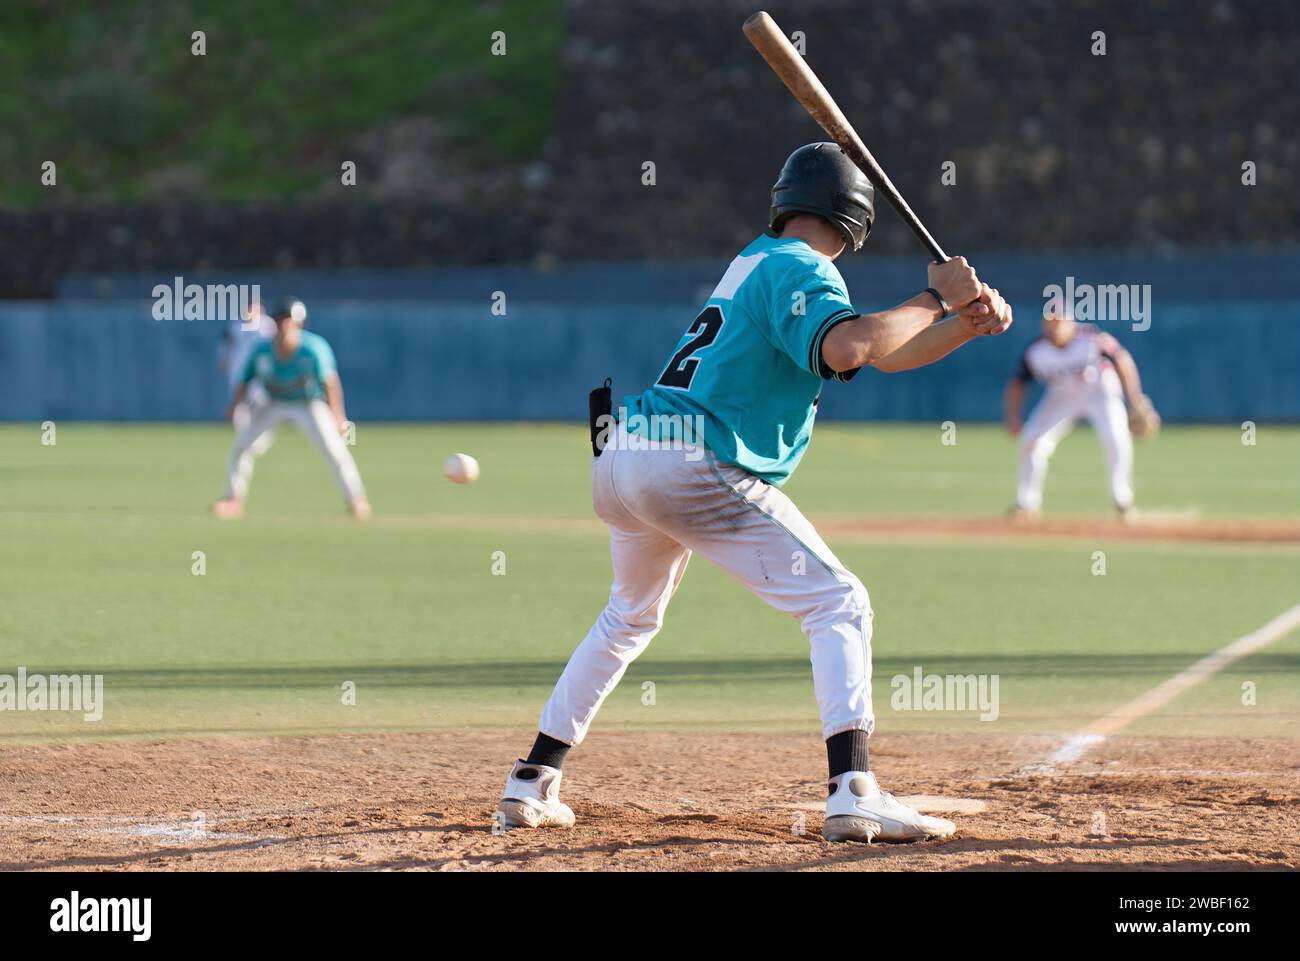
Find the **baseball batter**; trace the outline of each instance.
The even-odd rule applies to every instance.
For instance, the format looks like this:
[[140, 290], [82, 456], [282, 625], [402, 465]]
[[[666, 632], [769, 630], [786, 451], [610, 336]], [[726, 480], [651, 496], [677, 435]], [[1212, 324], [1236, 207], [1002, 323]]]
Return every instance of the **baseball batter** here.
[[[872, 611], [867, 592], [780, 488], [797, 468], [810, 440], [817, 400], [824, 380], [850, 381], [863, 366], [898, 372], [932, 363], [977, 336], [1001, 333], [1012, 324], [1011, 312], [997, 291], [982, 283], [963, 258], [928, 267], [928, 288], [897, 307], [864, 315], [855, 310], [834, 261], [848, 245], [860, 250], [874, 219], [872, 186], [833, 142], [803, 146], [788, 158], [772, 191], [769, 229], [734, 258], [701, 312], [689, 326], [653, 386], [624, 400], [625, 414], [592, 466], [594, 509], [609, 528], [614, 578], [608, 604], [572, 655], [543, 711], [533, 749], [510, 772], [498, 812], [503, 827], [569, 826], [575, 817], [558, 795], [566, 752], [583, 740], [598, 710], [631, 663], [652, 640], [695, 552], [730, 573], [770, 605], [798, 619], [810, 645], [813, 680], [827, 750], [830, 780], [824, 835], [832, 841], [905, 841], [953, 833], [953, 822], [920, 814], [881, 791], [869, 767], [867, 740], [874, 726], [870, 691]], [[702, 449], [684, 450], [680, 437], [653, 425], [685, 422], [702, 426]]]
[[347, 425], [342, 388], [333, 352], [324, 338], [304, 330], [307, 314], [304, 303], [292, 297], [279, 304], [271, 315], [276, 327], [274, 337], [253, 346], [231, 399], [227, 417], [232, 420], [255, 383], [264, 389], [270, 400], [251, 411], [248, 422], [237, 431], [230, 453], [225, 493], [212, 509], [219, 518], [241, 517], [261, 439], [286, 420], [297, 424], [324, 454], [352, 514], [362, 520], [372, 514], [357, 467], [342, 437]]
[[[1159, 429], [1159, 417], [1150, 399], [1143, 394], [1136, 362], [1114, 337], [1093, 325], [1077, 323], [1068, 308], [1058, 301], [1050, 301], [1043, 312], [1043, 335], [1027, 346], [1018, 369], [1008, 383], [1004, 395], [1004, 418], [1009, 432], [1020, 437], [1019, 473], [1013, 518], [1034, 520], [1040, 513], [1049, 458], [1079, 418], [1090, 421], [1103, 448], [1112, 501], [1123, 520], [1135, 518], [1132, 476], [1133, 460], [1132, 435], [1147, 436]], [[1021, 419], [1025, 390], [1033, 380], [1046, 384], [1045, 394], [1023, 425]]]

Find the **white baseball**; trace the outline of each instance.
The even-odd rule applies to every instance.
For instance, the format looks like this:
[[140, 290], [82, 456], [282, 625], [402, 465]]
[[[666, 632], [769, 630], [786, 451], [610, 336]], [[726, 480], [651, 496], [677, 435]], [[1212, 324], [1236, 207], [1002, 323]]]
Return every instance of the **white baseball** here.
[[452, 481], [459, 484], [468, 484], [477, 480], [480, 474], [480, 466], [476, 459], [468, 454], [456, 453], [447, 458], [443, 466], [443, 472]]

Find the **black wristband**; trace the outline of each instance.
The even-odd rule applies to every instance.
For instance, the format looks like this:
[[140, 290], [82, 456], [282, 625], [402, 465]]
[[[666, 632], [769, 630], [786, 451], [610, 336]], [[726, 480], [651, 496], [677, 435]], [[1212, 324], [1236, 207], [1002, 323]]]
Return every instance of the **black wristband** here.
[[942, 313], [941, 316], [945, 317], [950, 314], [952, 310], [937, 290], [931, 287], [927, 287], [924, 292], [932, 295], [939, 305]]

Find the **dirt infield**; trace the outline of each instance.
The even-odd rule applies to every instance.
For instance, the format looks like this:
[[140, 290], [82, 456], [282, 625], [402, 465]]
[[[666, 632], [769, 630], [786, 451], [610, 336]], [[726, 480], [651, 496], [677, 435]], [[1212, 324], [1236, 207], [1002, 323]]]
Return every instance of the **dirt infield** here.
[[0, 747], [0, 869], [257, 870], [773, 870], [1294, 869], [1300, 866], [1300, 769], [1296, 741], [1110, 739], [1089, 755], [1048, 777], [1015, 774], [1053, 752], [1059, 737], [881, 734], [873, 739], [874, 765], [885, 787], [900, 795], [923, 794], [963, 800], [981, 813], [954, 814], [960, 833], [950, 841], [901, 846], [831, 845], [820, 838], [824, 760], [816, 735], [618, 733], [595, 735], [567, 763], [565, 795], [578, 815], [578, 826], [568, 831], [495, 833], [491, 817], [511, 759], [527, 739], [524, 735], [444, 734], [98, 743]]

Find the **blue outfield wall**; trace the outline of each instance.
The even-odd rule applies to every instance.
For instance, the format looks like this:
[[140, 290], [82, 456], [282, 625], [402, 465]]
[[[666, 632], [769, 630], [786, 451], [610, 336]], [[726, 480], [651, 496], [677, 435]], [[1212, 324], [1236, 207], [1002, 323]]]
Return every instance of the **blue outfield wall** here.
[[[292, 290], [308, 302], [311, 327], [331, 341], [338, 357], [351, 416], [359, 420], [494, 419], [585, 419], [587, 391], [609, 375], [617, 396], [641, 390], [656, 376], [725, 263], [668, 265], [582, 265], [547, 271], [524, 268], [481, 268], [323, 275], [186, 274], [186, 283], [260, 283], [266, 301]], [[1147, 389], [1168, 421], [1300, 421], [1300, 254], [1232, 252], [1157, 258], [1126, 255], [992, 255], [976, 265], [1014, 304], [1018, 323], [1010, 334], [970, 344], [933, 367], [892, 376], [866, 370], [849, 385], [828, 384], [822, 397], [822, 418], [930, 420], [1000, 418], [1001, 389], [1026, 343], [1037, 333], [1043, 286], [1073, 276], [1077, 283], [1151, 284], [1150, 329], [1135, 332], [1128, 321], [1102, 323], [1135, 354]], [[59, 301], [0, 304], [0, 420], [208, 420], [221, 416], [226, 388], [216, 366], [221, 325], [218, 321], [153, 320], [149, 293], [155, 283], [171, 283], [170, 274], [68, 278]], [[924, 275], [920, 259], [859, 257], [842, 263], [856, 307], [865, 311], [890, 305], [914, 293]], [[505, 316], [491, 313], [494, 289], [507, 294]]]

